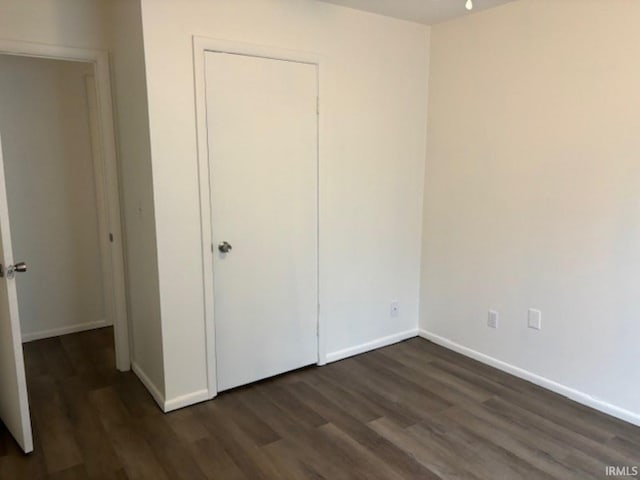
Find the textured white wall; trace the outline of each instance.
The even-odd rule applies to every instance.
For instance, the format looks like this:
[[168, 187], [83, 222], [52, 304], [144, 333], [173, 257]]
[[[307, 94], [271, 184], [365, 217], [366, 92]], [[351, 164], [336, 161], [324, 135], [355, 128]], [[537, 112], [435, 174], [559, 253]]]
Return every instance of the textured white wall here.
[[[319, 53], [326, 59], [325, 91], [321, 92], [326, 135], [321, 140], [321, 197], [320, 212], [321, 292], [323, 315], [327, 320], [327, 352], [338, 352], [386, 337], [416, 329], [418, 313], [421, 217], [425, 151], [428, 38], [428, 27], [309, 0], [174, 1], [164, 0], [144, 0], [142, 6], [150, 123], [167, 399], [172, 399], [206, 389], [203, 296], [193, 70], [192, 35], [202, 36]], [[390, 318], [390, 301], [401, 301], [401, 317]]]
[[[640, 35], [637, 24], [640, 13], [640, 3], [629, 0], [524, 0], [433, 27], [432, 38], [422, 275], [421, 328], [635, 414], [640, 420], [640, 350], [637, 343], [640, 336], [640, 194], [640, 95]], [[527, 328], [527, 309], [533, 307], [543, 311], [543, 330], [538, 332]], [[488, 309], [500, 311], [500, 329], [492, 330], [486, 326]]]
[[89, 128], [88, 108], [85, 75], [92, 73], [92, 65], [73, 62], [65, 62], [0, 55], [0, 130], [2, 138], [14, 257], [28, 263], [29, 272], [17, 277], [18, 294], [22, 331], [25, 338], [39, 337], [105, 320], [104, 296], [99, 243], [95, 185]]

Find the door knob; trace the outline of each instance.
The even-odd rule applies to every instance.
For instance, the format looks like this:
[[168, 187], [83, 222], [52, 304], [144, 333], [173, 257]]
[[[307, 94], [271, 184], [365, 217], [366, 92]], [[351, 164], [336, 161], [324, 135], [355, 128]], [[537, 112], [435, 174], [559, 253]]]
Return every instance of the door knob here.
[[6, 271], [0, 263], [0, 277], [6, 276], [7, 279], [11, 279], [15, 277], [15, 272], [27, 272], [27, 266], [25, 262], [19, 262], [13, 265], [9, 265], [6, 267]]
[[[13, 271], [18, 272], [26, 272], [27, 270], [27, 266], [25, 262], [19, 262], [14, 265], [13, 266]], [[8, 269], [11, 268], [10, 266]]]
[[222, 253], [227, 253], [232, 250], [232, 247], [228, 242], [224, 241], [218, 244], [218, 250]]

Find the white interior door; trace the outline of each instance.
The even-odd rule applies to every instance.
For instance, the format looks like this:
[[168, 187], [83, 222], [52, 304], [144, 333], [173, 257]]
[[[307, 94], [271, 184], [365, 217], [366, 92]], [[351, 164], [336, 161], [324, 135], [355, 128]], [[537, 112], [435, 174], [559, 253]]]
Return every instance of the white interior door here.
[[0, 278], [0, 418], [7, 428], [24, 451], [29, 454], [33, 449], [33, 443], [30, 419], [18, 307], [16, 283], [7, 267], [14, 264], [12, 252], [3, 158], [2, 153], [2, 144], [0, 138], [0, 265], [2, 265], [2, 274]]
[[[206, 52], [206, 88], [213, 245], [215, 349], [218, 392], [317, 362], [318, 273], [317, 150], [317, 65], [242, 55]], [[221, 252], [219, 247], [225, 241], [230, 245], [228, 254]]]

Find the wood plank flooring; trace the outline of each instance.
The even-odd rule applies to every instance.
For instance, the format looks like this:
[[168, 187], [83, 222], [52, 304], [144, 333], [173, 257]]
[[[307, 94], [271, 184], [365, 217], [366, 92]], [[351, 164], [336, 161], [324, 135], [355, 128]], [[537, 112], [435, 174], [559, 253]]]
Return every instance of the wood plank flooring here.
[[36, 451], [25, 457], [0, 423], [0, 480], [39, 479], [226, 479], [468, 479], [472, 480], [561, 479], [582, 480], [605, 479], [607, 465], [640, 467], [640, 429], [587, 408], [418, 338], [323, 367], [305, 369], [222, 394], [215, 400], [163, 415], [134, 374], [115, 372], [111, 329], [103, 329], [25, 344], [25, 354]]

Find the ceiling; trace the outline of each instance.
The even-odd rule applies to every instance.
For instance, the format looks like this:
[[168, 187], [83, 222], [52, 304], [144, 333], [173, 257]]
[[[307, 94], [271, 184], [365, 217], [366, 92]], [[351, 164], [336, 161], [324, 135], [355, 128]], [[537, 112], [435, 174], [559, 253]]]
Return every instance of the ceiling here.
[[514, 0], [473, 0], [474, 7], [471, 13], [465, 9], [465, 0], [320, 0], [330, 3], [388, 16], [430, 25], [438, 23], [475, 12], [507, 3]]

